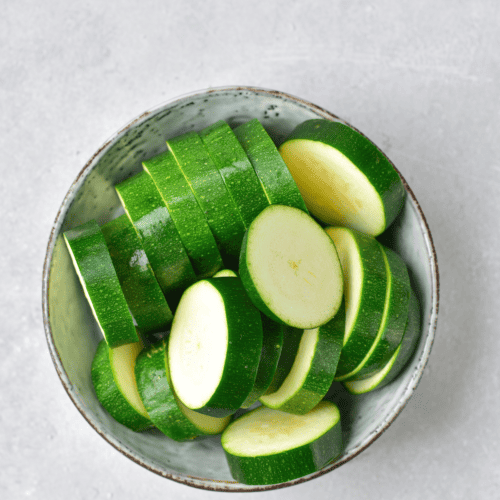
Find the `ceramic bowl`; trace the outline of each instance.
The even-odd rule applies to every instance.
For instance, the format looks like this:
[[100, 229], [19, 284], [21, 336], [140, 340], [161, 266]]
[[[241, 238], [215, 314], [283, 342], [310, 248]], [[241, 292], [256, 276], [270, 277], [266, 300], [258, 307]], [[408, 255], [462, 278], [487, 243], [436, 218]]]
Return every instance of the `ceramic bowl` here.
[[220, 436], [183, 443], [174, 442], [156, 431], [133, 432], [114, 421], [98, 403], [91, 381], [91, 363], [101, 335], [87, 302], [62, 238], [62, 232], [94, 218], [101, 225], [122, 212], [113, 186], [141, 170], [141, 161], [158, 154], [166, 149], [166, 139], [191, 130], [199, 130], [223, 118], [233, 127], [252, 118], [260, 119], [278, 146], [296, 125], [308, 119], [319, 118], [344, 121], [331, 113], [299, 98], [276, 91], [246, 87], [229, 87], [204, 90], [178, 98], [144, 113], [132, 121], [99, 148], [78, 175], [63, 201], [50, 234], [43, 275], [43, 311], [47, 342], [57, 372], [70, 398], [87, 421], [101, 436], [122, 453], [140, 465], [164, 477], [190, 486], [219, 491], [258, 491], [292, 485], [312, 479], [335, 469], [353, 458], [366, 448], [389, 427], [416, 389], [429, 356], [435, 333], [438, 305], [438, 272], [435, 252], [430, 232], [423, 213], [408, 184], [403, 180], [407, 193], [404, 209], [385, 235], [384, 241], [401, 255], [409, 267], [412, 283], [420, 302], [422, 317], [422, 335], [414, 356], [398, 378], [383, 389], [360, 396], [352, 396], [340, 389], [334, 396], [341, 412], [345, 448], [337, 460], [320, 471], [299, 479], [272, 486], [248, 486], [237, 483], [231, 477], [220, 442]]

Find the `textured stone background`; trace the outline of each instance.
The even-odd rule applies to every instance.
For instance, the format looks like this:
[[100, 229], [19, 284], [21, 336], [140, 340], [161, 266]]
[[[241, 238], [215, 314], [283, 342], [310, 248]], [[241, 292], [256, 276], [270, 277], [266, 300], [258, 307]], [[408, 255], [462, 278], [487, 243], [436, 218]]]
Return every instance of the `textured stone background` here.
[[294, 488], [266, 493], [266, 498], [425, 499], [498, 498], [500, 487], [499, 429], [500, 354], [500, 140], [500, 17], [498, 1], [312, 1], [211, 1], [133, 0], [67, 2], [62, 0], [3, 0], [0, 23], [0, 206], [2, 239], [0, 258], [1, 327], [0, 342], [0, 498], [5, 499], [98, 499], [175, 498], [196, 499], [223, 495], [192, 489], [156, 476], [125, 458], [96, 434], [76, 410], [59, 382], [47, 349], [41, 318], [41, 278], [44, 255], [50, 229], [64, 195], [86, 161], [111, 134], [143, 111], [180, 94], [212, 86], [239, 84], [277, 89], [300, 96], [334, 112], [365, 132], [390, 156], [411, 185], [427, 217], [437, 249], [441, 280], [441, 304], [437, 335], [429, 364], [415, 395], [389, 430], [360, 456], [330, 474]]

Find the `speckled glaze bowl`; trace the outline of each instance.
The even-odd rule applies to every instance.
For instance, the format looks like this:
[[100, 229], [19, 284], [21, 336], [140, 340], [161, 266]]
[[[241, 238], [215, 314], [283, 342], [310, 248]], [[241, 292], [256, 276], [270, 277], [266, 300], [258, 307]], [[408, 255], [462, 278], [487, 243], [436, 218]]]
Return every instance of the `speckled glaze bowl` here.
[[262, 486], [248, 486], [237, 483], [231, 477], [220, 442], [220, 436], [183, 443], [174, 442], [155, 430], [135, 433], [115, 422], [98, 403], [91, 381], [91, 363], [101, 335], [85, 297], [62, 238], [63, 232], [91, 219], [103, 224], [123, 211], [113, 186], [141, 170], [141, 161], [158, 154], [166, 149], [166, 139], [191, 130], [199, 130], [222, 118], [233, 126], [254, 118], [260, 119], [277, 144], [281, 143], [298, 123], [314, 117], [344, 121], [329, 112], [299, 98], [276, 91], [246, 87], [228, 87], [200, 91], [173, 100], [139, 116], [103, 144], [78, 175], [63, 201], [50, 234], [43, 275], [43, 312], [47, 341], [56, 370], [69, 396], [88, 423], [107, 441], [126, 456], [149, 470], [167, 478], [195, 487], [219, 491], [260, 491], [292, 485], [309, 480], [331, 471], [355, 457], [383, 433], [400, 413], [416, 388], [428, 359], [435, 334], [438, 306], [438, 272], [435, 252], [430, 232], [421, 208], [407, 183], [403, 180], [408, 195], [402, 212], [384, 236], [384, 241], [401, 255], [409, 267], [412, 283], [420, 302], [422, 317], [422, 335], [414, 356], [398, 378], [383, 389], [360, 396], [351, 396], [339, 386], [331, 395], [340, 408], [345, 446], [343, 454], [333, 463], [318, 472], [280, 485]]

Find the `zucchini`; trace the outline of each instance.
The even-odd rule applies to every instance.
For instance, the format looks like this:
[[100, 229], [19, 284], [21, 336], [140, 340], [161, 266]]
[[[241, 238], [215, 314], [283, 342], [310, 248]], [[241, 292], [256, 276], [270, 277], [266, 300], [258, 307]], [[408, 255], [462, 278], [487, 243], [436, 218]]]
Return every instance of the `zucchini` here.
[[189, 132], [167, 141], [168, 148], [173, 154], [206, 217], [209, 226], [219, 246], [224, 263], [230, 268], [236, 265], [245, 229], [243, 221], [237, 207], [229, 193], [223, 180], [200, 137], [196, 132]]
[[282, 157], [289, 169], [311, 213], [327, 224], [346, 226], [376, 236], [382, 233], [393, 221], [403, 206], [405, 191], [401, 178], [385, 155], [366, 137], [344, 123], [320, 119], [312, 119], [299, 124], [279, 149]]
[[118, 422], [134, 431], [139, 431], [153, 427], [152, 423], [139, 395], [134, 373], [136, 359], [143, 346], [141, 341], [110, 349], [103, 339], [99, 344], [92, 363], [91, 372], [92, 381], [98, 400], [111, 416]]
[[107, 343], [111, 347], [115, 347], [132, 342], [138, 342], [139, 338], [116, 272], [107, 247], [106, 242], [99, 226], [95, 220], [92, 220], [64, 233], [64, 239], [88, 301], [94, 316]]
[[420, 307], [415, 294], [412, 289], [410, 296], [409, 311], [404, 335], [402, 340], [396, 351], [386, 365], [376, 373], [367, 378], [360, 380], [345, 381], [343, 384], [350, 393], [356, 395], [366, 393], [384, 387], [394, 380], [408, 362], [415, 350], [420, 336]]
[[220, 419], [197, 413], [186, 408], [178, 399], [172, 388], [168, 369], [166, 349], [166, 342], [164, 338], [160, 343], [143, 350], [137, 359], [135, 367], [135, 375], [140, 396], [149, 415], [156, 428], [175, 441], [185, 441], [201, 435], [221, 433], [232, 417], [227, 417]]
[[238, 209], [246, 228], [253, 220], [269, 203], [262, 186], [245, 152], [234, 133], [226, 122], [221, 120], [202, 130], [199, 134], [208, 151], [219, 171]]
[[239, 274], [247, 292], [254, 304], [266, 315], [277, 322], [303, 329], [311, 329], [326, 323], [334, 316], [340, 306], [343, 286], [342, 271], [334, 244], [331, 239], [313, 218], [297, 208], [279, 205], [270, 205], [262, 211], [250, 226], [244, 238], [240, 257]]
[[170, 304], [175, 305], [181, 290], [193, 283], [196, 278], [194, 271], [170, 214], [150, 177], [145, 171], [141, 172], [115, 186], [117, 193], [130, 220], [136, 229], [160, 287]]
[[221, 442], [233, 478], [243, 484], [258, 485], [283, 483], [318, 471], [339, 456], [342, 451], [342, 436], [339, 410], [336, 405], [328, 401], [322, 401], [315, 408], [305, 415], [294, 415], [261, 406], [245, 414], [232, 422], [222, 434]]
[[222, 265], [222, 259], [215, 240], [204, 214], [171, 152], [167, 151], [143, 162], [143, 168], [152, 178], [167, 208], [178, 231], [179, 235], [193, 266], [195, 272], [199, 278], [212, 276]]
[[278, 151], [273, 141], [258, 119], [253, 119], [235, 128], [234, 132], [244, 150], [249, 158], [256, 173], [261, 183], [269, 203], [289, 206], [299, 208], [308, 214], [308, 210], [294, 179]]
[[173, 321], [169, 339], [168, 352], [168, 360], [173, 387], [179, 398], [185, 406], [198, 412], [217, 417], [227, 416], [237, 411], [254, 386], [262, 348], [263, 336], [261, 316], [246, 294], [239, 278], [229, 277], [202, 280], [189, 287], [182, 296]]
[[377, 336], [382, 321], [387, 289], [387, 274], [385, 261], [381, 246], [373, 237], [359, 232], [355, 230], [341, 227], [328, 227], [325, 231], [332, 239], [336, 247], [341, 262], [344, 280], [344, 287], [346, 314], [346, 324], [342, 350], [337, 369], [336, 379], [351, 372], [360, 364], [367, 354]]
[[369, 350], [363, 359], [354, 370], [342, 376], [336, 377], [337, 381], [356, 380], [367, 378], [380, 370], [390, 359], [400, 344], [403, 337], [408, 316], [408, 312], [411, 289], [408, 271], [404, 262], [395, 252], [381, 245], [382, 252], [387, 270], [387, 283], [385, 303], [381, 323], [376, 336]]
[[272, 320], [263, 314], [261, 314], [263, 329], [263, 343], [255, 382], [252, 389], [241, 406], [243, 408], [248, 408], [258, 401], [261, 396], [265, 394], [274, 378], [278, 363], [280, 358], [283, 345], [283, 325]]
[[159, 286], [139, 238], [128, 218], [125, 214], [105, 224], [101, 228], [125, 298], [135, 320], [139, 331], [143, 334], [158, 332], [167, 330], [173, 318], [170, 308]]
[[303, 331], [295, 359], [292, 367], [288, 375], [280, 386], [277, 391], [260, 397], [260, 402], [267, 407], [290, 413], [303, 415], [313, 409], [325, 396], [333, 382], [342, 347], [345, 327], [345, 308], [342, 303], [340, 310], [332, 320], [326, 324], [316, 328]]
[[227, 269], [223, 269], [219, 271], [212, 276], [213, 278], [224, 277], [237, 277], [237, 275], [233, 270]]

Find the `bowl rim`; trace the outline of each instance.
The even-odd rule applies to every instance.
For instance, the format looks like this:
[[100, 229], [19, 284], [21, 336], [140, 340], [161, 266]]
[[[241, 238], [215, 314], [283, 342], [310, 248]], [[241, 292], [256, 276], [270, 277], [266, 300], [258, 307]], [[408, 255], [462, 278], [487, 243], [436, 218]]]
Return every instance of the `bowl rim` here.
[[321, 107], [299, 97], [281, 91], [260, 87], [235, 85], [206, 88], [183, 94], [153, 107], [137, 116], [107, 139], [90, 158], [72, 183], [61, 204], [51, 229], [44, 261], [42, 280], [42, 312], [46, 339], [51, 357], [58, 376], [69, 397], [84, 418], [100, 436], [128, 458], [150, 471], [166, 478], [188, 486], [211, 491], [228, 492], [254, 492], [278, 489], [302, 483], [323, 475], [350, 461], [369, 446], [384, 433], [404, 408], [418, 386], [429, 358], [436, 332], [439, 303], [439, 274], [436, 251], [428, 223], [415, 195], [399, 170], [391, 163], [399, 175], [412, 205], [417, 214], [425, 242], [431, 270], [431, 307], [428, 324], [425, 329], [425, 344], [413, 373], [397, 403], [385, 420], [372, 431], [368, 438], [348, 455], [320, 470], [306, 476], [278, 484], [266, 485], [234, 487], [239, 484], [235, 481], [221, 481], [187, 475], [178, 475], [164, 471], [140, 459], [130, 450], [116, 439], [104, 433], [87, 413], [84, 401], [79, 399], [65, 371], [54, 341], [50, 324], [49, 303], [49, 282], [53, 252], [65, 215], [71, 204], [76, 193], [89, 173], [108, 149], [129, 129], [166, 108], [195, 97], [215, 93], [242, 91], [281, 97], [314, 110], [327, 119], [344, 122], [358, 132], [365, 135], [349, 123]]

